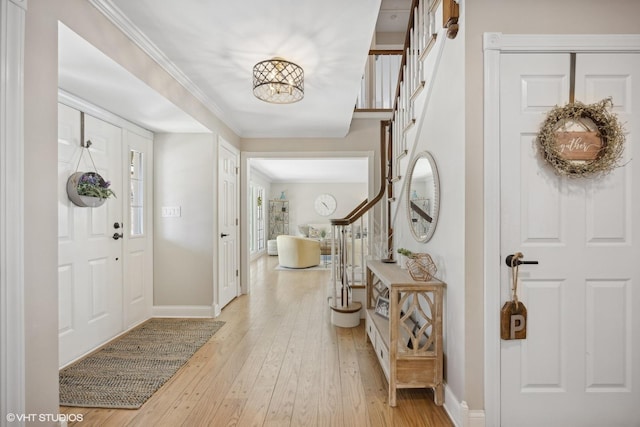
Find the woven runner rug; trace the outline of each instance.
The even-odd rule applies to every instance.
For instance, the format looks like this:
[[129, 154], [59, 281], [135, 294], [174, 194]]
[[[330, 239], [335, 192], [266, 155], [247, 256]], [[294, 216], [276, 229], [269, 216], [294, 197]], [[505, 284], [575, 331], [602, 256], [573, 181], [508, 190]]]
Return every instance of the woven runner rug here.
[[157, 318], [148, 321], [108, 344], [96, 352], [61, 370], [59, 374], [60, 390], [60, 405], [68, 406], [137, 409], [157, 390], [204, 344], [223, 326], [224, 322], [207, 319], [189, 319]]

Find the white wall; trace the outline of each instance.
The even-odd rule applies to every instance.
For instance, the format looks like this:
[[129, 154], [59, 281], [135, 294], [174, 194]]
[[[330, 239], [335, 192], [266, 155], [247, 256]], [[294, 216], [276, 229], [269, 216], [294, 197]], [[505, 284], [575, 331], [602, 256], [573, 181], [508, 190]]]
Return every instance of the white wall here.
[[25, 194], [37, 194], [39, 197], [25, 197], [24, 236], [25, 270], [24, 274], [25, 355], [26, 382], [25, 387], [27, 413], [58, 413], [58, 292], [57, 185], [57, 42], [58, 24], [50, 4], [40, 1], [31, 1], [28, 6], [26, 25], [24, 96]]
[[[154, 146], [154, 285], [154, 308], [161, 306], [213, 306], [214, 240], [214, 232], [216, 216], [214, 212], [214, 174], [216, 170], [216, 144], [211, 134], [156, 134]], [[181, 217], [162, 217], [162, 207], [180, 207]]]
[[[289, 234], [294, 235], [298, 234], [297, 226], [307, 224], [330, 224], [330, 218], [343, 218], [368, 196], [368, 185], [364, 183], [273, 183], [271, 187], [270, 199], [279, 198], [281, 191], [285, 191], [290, 208], [289, 219], [290, 223]], [[335, 197], [337, 204], [336, 211], [328, 217], [318, 215], [314, 209], [314, 202], [318, 195], [328, 193]]]

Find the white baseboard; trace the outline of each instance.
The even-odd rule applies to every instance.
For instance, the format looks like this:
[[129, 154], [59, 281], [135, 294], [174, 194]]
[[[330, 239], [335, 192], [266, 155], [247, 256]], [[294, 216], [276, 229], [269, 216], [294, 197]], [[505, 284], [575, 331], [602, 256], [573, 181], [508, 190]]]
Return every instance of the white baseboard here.
[[444, 406], [445, 410], [456, 427], [464, 427], [463, 420], [463, 414], [464, 410], [462, 407], [461, 403], [448, 385], [449, 384], [445, 384], [445, 391]]
[[445, 385], [445, 400], [444, 407], [447, 413], [456, 427], [485, 427], [485, 414], [484, 410], [470, 410], [466, 401], [459, 401], [448, 385]]
[[152, 312], [154, 317], [193, 317], [210, 318], [215, 317], [215, 310], [213, 306], [154, 306]]
[[485, 410], [469, 410], [468, 415], [468, 427], [485, 427], [486, 423], [485, 416]]

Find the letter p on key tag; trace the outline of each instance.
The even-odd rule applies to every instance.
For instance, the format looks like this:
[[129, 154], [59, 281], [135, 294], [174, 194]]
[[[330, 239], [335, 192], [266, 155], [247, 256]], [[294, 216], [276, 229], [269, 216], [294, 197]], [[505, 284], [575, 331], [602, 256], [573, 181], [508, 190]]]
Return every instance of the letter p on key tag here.
[[510, 301], [506, 301], [501, 310], [501, 339], [505, 340], [526, 339], [526, 332], [527, 310], [522, 302]]
[[527, 310], [523, 303], [518, 300], [517, 292], [518, 284], [518, 273], [519, 265], [524, 264], [537, 264], [537, 261], [522, 261], [523, 255], [521, 252], [516, 252], [515, 254], [507, 256], [506, 260], [507, 264], [511, 269], [512, 289], [512, 296], [511, 301], [506, 301], [501, 310], [501, 339], [506, 340], [526, 339], [527, 314]]

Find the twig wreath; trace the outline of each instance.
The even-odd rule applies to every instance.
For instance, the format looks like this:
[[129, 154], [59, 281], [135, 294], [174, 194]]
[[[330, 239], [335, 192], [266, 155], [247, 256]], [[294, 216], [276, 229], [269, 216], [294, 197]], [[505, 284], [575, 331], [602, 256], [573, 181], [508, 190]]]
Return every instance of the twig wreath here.
[[[613, 104], [612, 99], [608, 98], [599, 102], [587, 105], [577, 101], [561, 107], [557, 106], [549, 112], [538, 134], [539, 149], [544, 158], [555, 170], [558, 175], [573, 177], [582, 177], [600, 174], [606, 174], [619, 167], [624, 149], [625, 136], [622, 127], [617, 120], [617, 116], [609, 111]], [[592, 160], [577, 160], [568, 156], [564, 152], [563, 144], [558, 144], [558, 132], [572, 124], [577, 124], [588, 130], [595, 131], [600, 140], [600, 145]]]

